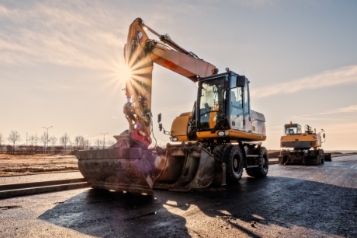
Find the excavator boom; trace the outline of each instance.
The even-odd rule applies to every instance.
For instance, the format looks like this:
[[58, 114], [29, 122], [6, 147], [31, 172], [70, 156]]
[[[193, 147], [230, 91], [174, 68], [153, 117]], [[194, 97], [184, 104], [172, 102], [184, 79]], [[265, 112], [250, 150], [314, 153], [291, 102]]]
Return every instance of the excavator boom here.
[[[173, 41], [168, 35], [161, 35], [148, 26], [143, 23], [142, 19], [138, 18], [130, 25], [127, 42], [124, 51], [124, 56], [127, 64], [133, 71], [144, 67], [139, 62], [145, 59], [169, 69], [195, 82], [198, 81], [197, 77], [205, 77], [217, 73], [217, 68], [212, 64], [201, 59], [194, 53], [186, 50]], [[161, 42], [149, 39], [144, 29], [148, 30], [159, 38]]]
[[[204, 77], [209, 76], [218, 72], [215, 66], [199, 58], [195, 54], [184, 49], [177, 44], [167, 35], [161, 35], [149, 27], [144, 24], [141, 18], [138, 18], [130, 25], [128, 34], [127, 43], [124, 49], [124, 55], [125, 61], [132, 73], [132, 77], [126, 83], [126, 92], [128, 102], [124, 107], [124, 113], [128, 121], [130, 130], [133, 138], [149, 147], [151, 140], [151, 117], [152, 78], [153, 62], [173, 71], [189, 79], [194, 82], [198, 82], [198, 77]], [[147, 29], [159, 38], [161, 42], [149, 39], [144, 29]]]

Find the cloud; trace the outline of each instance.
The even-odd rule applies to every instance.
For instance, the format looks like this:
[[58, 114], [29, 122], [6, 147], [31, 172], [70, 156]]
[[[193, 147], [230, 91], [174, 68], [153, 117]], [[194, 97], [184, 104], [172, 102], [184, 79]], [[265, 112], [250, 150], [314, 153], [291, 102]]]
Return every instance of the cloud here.
[[123, 47], [126, 42], [128, 27], [142, 9], [150, 13], [150, 22], [146, 22], [152, 27], [163, 22], [172, 22], [177, 18], [172, 15], [181, 15], [189, 11], [191, 15], [198, 10], [190, 2], [184, 3], [178, 8], [176, 2], [159, 1], [154, 3], [142, 3], [139, 12], [135, 4], [123, 1], [88, 1], [82, 0], [64, 1], [47, 0], [43, 1], [29, 1], [17, 2], [8, 6], [4, 3], [0, 3], [0, 65], [34, 65], [44, 63], [95, 69], [113, 69], [118, 58], [123, 59]]
[[4, 16], [8, 16], [9, 14], [9, 10], [5, 7], [1, 5], [0, 6], [0, 17]]
[[319, 74], [314, 75], [304, 78], [291, 81], [257, 89], [251, 92], [252, 97], [257, 98], [261, 98], [275, 95], [279, 94], [288, 94], [293, 93], [304, 90], [308, 90], [332, 86], [336, 85], [345, 84], [357, 83], [357, 64], [352, 66], [343, 67], [333, 70], [325, 71]]
[[264, 6], [265, 5], [270, 4], [277, 1], [278, 0], [232, 0], [232, 2], [242, 5], [255, 8], [258, 7]]
[[339, 114], [339, 116], [344, 113], [352, 113], [357, 112], [357, 105], [351, 105], [347, 107], [340, 108], [315, 114], [308, 114], [296, 116], [291, 117], [293, 118], [297, 118], [307, 120], [321, 120], [340, 121], [341, 119], [341, 117], [337, 118], [325, 117], [324, 115], [322, 118], [322, 115], [337, 114]]
[[186, 112], [190, 112], [192, 111], [193, 103], [189, 102], [191, 103], [186, 103], [185, 105], [181, 105], [173, 107], [159, 107], [156, 111], [163, 114], [164, 115], [173, 115], [178, 116], [182, 113]]
[[350, 105], [352, 106], [341, 108], [340, 108], [333, 110], [328, 111], [320, 113], [322, 115], [330, 114], [343, 113], [350, 113], [357, 112], [357, 105]]
[[0, 52], [1, 50], [0, 64], [13, 64], [17, 65], [28, 64], [34, 64], [46, 62], [62, 65], [101, 69], [102, 68], [108, 69], [108, 62], [113, 60], [113, 49], [121, 56], [127, 29], [123, 27], [119, 28], [120, 20], [120, 12], [115, 12], [107, 7], [100, 7], [98, 2], [74, 1], [59, 4], [55, 1], [46, 1], [43, 3], [37, 3], [24, 7], [10, 8], [0, 4], [0, 19], [3, 24], [0, 25]]
[[307, 121], [334, 121], [338, 122], [336, 121], [341, 121], [341, 118], [335, 118], [325, 117], [313, 116], [315, 115], [308, 116], [304, 115], [306, 116], [294, 116], [291, 118], [301, 119]]

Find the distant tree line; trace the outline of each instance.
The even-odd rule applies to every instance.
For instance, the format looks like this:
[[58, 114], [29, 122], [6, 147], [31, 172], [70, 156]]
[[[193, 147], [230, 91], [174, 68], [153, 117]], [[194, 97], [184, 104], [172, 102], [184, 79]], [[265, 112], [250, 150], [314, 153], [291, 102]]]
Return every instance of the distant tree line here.
[[[90, 140], [86, 139], [82, 136], [76, 136], [72, 141], [70, 136], [66, 133], [62, 136], [58, 138], [54, 136], [49, 137], [45, 132], [40, 136], [36, 135], [38, 134], [28, 136], [26, 142], [21, 144], [19, 143], [22, 142], [21, 135], [16, 131], [11, 131], [8, 137], [6, 139], [0, 132], [0, 153], [25, 154], [46, 154], [69, 153], [74, 150], [82, 150], [103, 149], [114, 144], [114, 140], [109, 140], [106, 142], [100, 139], [96, 139], [93, 144]], [[9, 142], [9, 144], [5, 144], [5, 140]]]

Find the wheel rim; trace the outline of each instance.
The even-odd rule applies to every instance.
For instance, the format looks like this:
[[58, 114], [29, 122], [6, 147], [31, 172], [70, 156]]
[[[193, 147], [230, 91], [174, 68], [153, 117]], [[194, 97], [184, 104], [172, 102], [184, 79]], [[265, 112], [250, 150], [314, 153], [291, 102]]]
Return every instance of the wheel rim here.
[[234, 175], [235, 174], [238, 178], [240, 175], [241, 168], [240, 170], [241, 164], [239, 162], [239, 156], [235, 155], [233, 158], [233, 163], [232, 163]]
[[233, 163], [234, 171], [237, 172], [238, 170], [238, 162], [236, 156], [233, 161]]

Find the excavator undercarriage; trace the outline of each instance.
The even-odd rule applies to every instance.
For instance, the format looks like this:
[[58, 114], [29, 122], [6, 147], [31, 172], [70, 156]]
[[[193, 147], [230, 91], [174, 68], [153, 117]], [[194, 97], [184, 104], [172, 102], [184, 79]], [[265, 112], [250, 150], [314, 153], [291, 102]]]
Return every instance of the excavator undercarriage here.
[[268, 171], [268, 156], [265, 148], [256, 145], [246, 144], [244, 153], [239, 144], [224, 144], [216, 145], [212, 151], [205, 144], [197, 142], [195, 143], [167, 144], [165, 149], [158, 147], [151, 149], [136, 146], [132, 147], [119, 146], [131, 140], [129, 136], [117, 136], [118, 142], [114, 148], [101, 150], [83, 151], [78, 151], [77, 156], [79, 163], [79, 169], [88, 182], [93, 188], [128, 192], [135, 193], [153, 194], [152, 189], [165, 189], [175, 191], [187, 191], [194, 189], [206, 188], [212, 184], [216, 186], [226, 185], [227, 183], [235, 183], [239, 181], [245, 168], [248, 175], [255, 177], [265, 177]]

